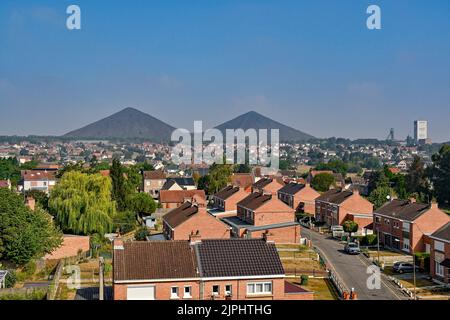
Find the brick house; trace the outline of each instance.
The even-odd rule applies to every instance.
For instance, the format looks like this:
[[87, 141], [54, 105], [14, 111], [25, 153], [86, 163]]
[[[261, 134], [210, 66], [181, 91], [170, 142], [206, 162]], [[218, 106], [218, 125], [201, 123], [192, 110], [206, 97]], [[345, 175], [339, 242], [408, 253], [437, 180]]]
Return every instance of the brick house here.
[[197, 189], [194, 179], [191, 177], [167, 177], [166, 181], [162, 187], [161, 190], [193, 190]]
[[214, 194], [212, 198], [213, 202], [213, 206], [217, 211], [222, 212], [220, 216], [229, 215], [236, 215], [237, 209], [237, 203], [242, 200], [249, 195], [243, 188], [236, 186], [229, 185], [225, 187], [215, 194]]
[[159, 195], [159, 192], [166, 181], [166, 174], [161, 170], [155, 170], [153, 171], [143, 171], [143, 185], [142, 190], [146, 193], [150, 194], [154, 199], [158, 199]]
[[176, 208], [180, 206], [187, 201], [194, 202], [203, 207], [206, 206], [206, 196], [204, 190], [160, 190], [159, 195], [159, 202], [164, 209], [171, 209]]
[[250, 193], [251, 191], [252, 184], [254, 183], [254, 179], [251, 173], [234, 173], [231, 177], [231, 185], [240, 187], [246, 191], [246, 192]]
[[300, 184], [295, 182], [291, 182], [278, 190], [278, 198], [292, 208], [297, 212], [306, 213], [314, 215], [315, 209], [315, 199], [321, 195], [308, 184]]
[[56, 184], [56, 171], [38, 170], [21, 170], [21, 182], [22, 190], [25, 191], [37, 190], [42, 191], [48, 193]]
[[379, 234], [380, 243], [388, 247], [406, 252], [411, 254], [414, 252], [426, 252], [426, 247], [424, 241], [424, 234], [431, 234], [447, 223], [450, 219], [447, 214], [439, 209], [436, 203], [428, 204], [424, 204], [416, 203], [410, 200], [400, 200], [394, 199], [381, 207], [374, 212], [373, 223], [374, 233]]
[[113, 295], [115, 300], [262, 300], [313, 300], [313, 293], [285, 281], [285, 273], [277, 251], [274, 244], [263, 239], [223, 239], [205, 240], [193, 237], [190, 241], [168, 241], [124, 242], [120, 240], [114, 241], [113, 260]]
[[208, 213], [204, 207], [198, 207], [197, 205], [187, 201], [179, 207], [172, 210], [163, 216], [163, 232], [166, 239], [173, 240], [188, 240], [191, 235], [199, 233], [206, 239], [217, 238], [215, 239], [230, 238], [230, 228], [218, 219]]
[[342, 225], [347, 220], [353, 220], [357, 222], [359, 227], [359, 231], [361, 231], [373, 223], [373, 204], [361, 196], [357, 190], [352, 191], [339, 189], [331, 189], [315, 199], [315, 217], [317, 221], [325, 222], [327, 226]]
[[270, 178], [264, 177], [259, 180], [252, 185], [251, 192], [254, 193], [254, 192], [271, 194], [273, 195], [277, 195], [278, 190], [282, 188], [284, 184], [281, 179]]
[[450, 282], [450, 222], [449, 222], [443, 226], [429, 236], [431, 240], [430, 251], [430, 272], [433, 279], [449, 284]]
[[295, 210], [287, 205], [271, 194], [265, 194], [256, 192], [249, 195], [241, 201], [237, 203], [237, 215], [232, 217], [225, 217], [221, 219], [233, 228], [231, 232], [232, 237], [260, 238], [269, 235], [278, 243], [299, 243], [300, 239], [300, 228], [299, 224], [296, 220], [295, 214]]

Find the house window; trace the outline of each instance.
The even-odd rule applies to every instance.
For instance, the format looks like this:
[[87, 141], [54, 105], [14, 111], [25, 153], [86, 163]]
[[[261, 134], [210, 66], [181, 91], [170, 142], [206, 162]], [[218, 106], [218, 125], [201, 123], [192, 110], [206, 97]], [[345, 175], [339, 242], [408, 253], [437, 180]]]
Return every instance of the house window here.
[[388, 225], [390, 225], [390, 220], [386, 219], [384, 219], [384, 223]]
[[219, 285], [213, 285], [212, 288], [212, 295], [214, 296], [218, 296], [220, 291], [220, 289]]
[[179, 298], [178, 293], [178, 287], [171, 287], [171, 294], [170, 298], [173, 299], [177, 299]]
[[378, 216], [375, 217], [375, 222], [378, 223], [382, 222], [381, 221], [381, 218]]
[[185, 286], [184, 289], [184, 293], [183, 298], [192, 298], [191, 287], [192, 286]]
[[434, 241], [434, 249], [438, 251], [444, 252], [444, 243], [439, 241]]
[[402, 231], [406, 232], [410, 232], [410, 223], [406, 222], [403, 222], [402, 227]]
[[410, 250], [410, 240], [405, 238], [403, 240], [403, 245], [402, 249], [405, 251], [409, 252]]
[[444, 277], [444, 268], [439, 262], [435, 261], [435, 274], [439, 276]]
[[247, 294], [251, 295], [262, 294], [272, 294], [272, 283], [270, 282], [257, 282], [255, 283], [251, 283], [247, 284]]
[[226, 285], [225, 288], [225, 295], [227, 296], [231, 296], [232, 294], [232, 285]]
[[398, 222], [396, 221], [394, 221], [393, 224], [394, 228], [398, 228], [399, 226]]

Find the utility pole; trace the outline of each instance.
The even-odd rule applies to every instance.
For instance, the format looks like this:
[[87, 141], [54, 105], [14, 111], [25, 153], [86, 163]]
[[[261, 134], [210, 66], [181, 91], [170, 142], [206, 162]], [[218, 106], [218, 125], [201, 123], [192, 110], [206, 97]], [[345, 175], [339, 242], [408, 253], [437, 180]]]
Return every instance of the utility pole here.
[[417, 300], [416, 291], [416, 272], [415, 256], [414, 249], [412, 246], [411, 249], [413, 257], [413, 281], [414, 289], [413, 287], [414, 300]]
[[99, 300], [104, 300], [104, 258], [100, 256], [99, 259]]
[[379, 268], [381, 268], [380, 257], [380, 235], [379, 226], [377, 229], [377, 253], [378, 257], [377, 260], [378, 258], [377, 264]]

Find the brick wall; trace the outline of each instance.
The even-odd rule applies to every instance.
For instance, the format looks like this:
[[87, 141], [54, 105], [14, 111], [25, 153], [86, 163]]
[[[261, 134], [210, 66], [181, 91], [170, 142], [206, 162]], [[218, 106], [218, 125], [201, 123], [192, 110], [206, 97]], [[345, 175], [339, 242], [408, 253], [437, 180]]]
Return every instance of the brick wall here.
[[89, 236], [88, 236], [63, 235], [63, 242], [61, 246], [55, 250], [50, 254], [45, 255], [44, 259], [54, 260], [63, 258], [68, 257], [77, 256], [80, 250], [83, 252], [89, 251], [90, 245]]
[[[127, 286], [150, 285], [155, 285], [155, 296], [156, 300], [171, 300], [171, 287], [178, 287], [178, 300], [198, 300], [202, 298], [200, 286], [203, 286], [203, 299], [208, 300], [212, 298], [213, 286], [219, 285], [219, 295], [214, 297], [215, 300], [225, 300], [225, 285], [231, 285], [232, 292], [231, 300], [286, 300], [284, 278], [275, 278], [273, 279], [252, 279], [230, 280], [210, 280], [204, 281], [202, 285], [199, 281], [176, 281], [164, 282], [144, 283], [122, 284], [115, 283], [113, 286], [114, 300], [127, 300]], [[247, 294], [247, 284], [257, 282], [272, 282], [272, 294]], [[191, 286], [192, 298], [183, 298], [184, 286]], [[307, 298], [307, 295], [300, 296], [294, 295], [289, 295], [287, 299], [292, 299]]]
[[[271, 235], [271, 240], [278, 244], [299, 244], [301, 236], [300, 229], [299, 225], [292, 226], [281, 228], [268, 229]], [[263, 230], [261, 231], [257, 231], [251, 232], [251, 238], [263, 238], [263, 234], [267, 231]]]
[[174, 228], [172, 240], [189, 240], [189, 235], [192, 233], [196, 234], [198, 230], [202, 239], [213, 239], [230, 238], [230, 230], [229, 226], [219, 220], [206, 212], [205, 208], [199, 208], [199, 212], [191, 217], [186, 221]]

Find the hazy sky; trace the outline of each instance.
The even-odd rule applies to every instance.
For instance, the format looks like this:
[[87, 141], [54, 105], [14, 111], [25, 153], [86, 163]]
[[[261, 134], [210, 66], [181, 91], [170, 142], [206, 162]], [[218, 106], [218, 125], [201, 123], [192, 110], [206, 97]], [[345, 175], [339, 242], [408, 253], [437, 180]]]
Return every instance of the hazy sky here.
[[[214, 0], [147, 1], [125, 0], [18, 1], [0, 0], [0, 134], [44, 134], [59, 135], [109, 115], [126, 107], [135, 107], [177, 127], [192, 129], [194, 120], [203, 120], [210, 126], [219, 124], [249, 110], [254, 110], [293, 127], [319, 137], [367, 137], [386, 138], [391, 127], [395, 128], [397, 137], [402, 138], [413, 132], [413, 120], [420, 118], [429, 120], [429, 135], [435, 141], [450, 141], [450, 1], [444, 0], [347, 1], [331, 0], [314, 1]], [[366, 28], [366, 10], [369, 4], [378, 4], [382, 11], [382, 30], [372, 32]], [[74, 3], [81, 7], [82, 30], [69, 31], [66, 27], [66, 7]]]

